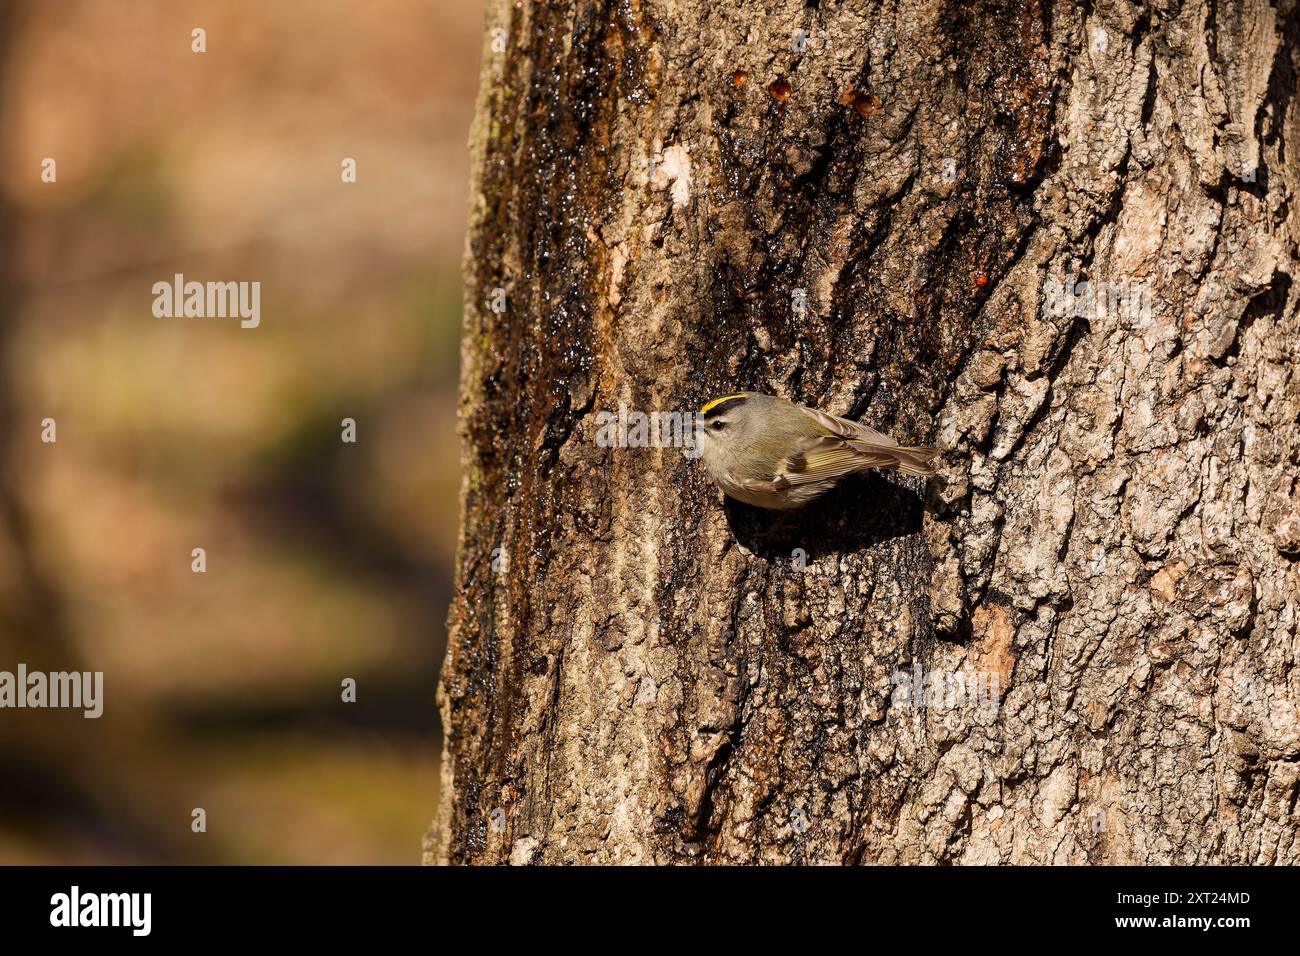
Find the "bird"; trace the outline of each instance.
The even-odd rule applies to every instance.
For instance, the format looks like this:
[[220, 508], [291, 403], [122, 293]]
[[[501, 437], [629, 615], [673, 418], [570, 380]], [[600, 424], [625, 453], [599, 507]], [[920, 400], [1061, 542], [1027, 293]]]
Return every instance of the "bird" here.
[[936, 448], [928, 446], [903, 446], [889, 436], [856, 422], [770, 395], [754, 392], [740, 392], [711, 400], [700, 409], [696, 423], [701, 460], [725, 495], [745, 503], [769, 510], [789, 510], [799, 508], [833, 488], [843, 476], [871, 468], [924, 477], [933, 476]]

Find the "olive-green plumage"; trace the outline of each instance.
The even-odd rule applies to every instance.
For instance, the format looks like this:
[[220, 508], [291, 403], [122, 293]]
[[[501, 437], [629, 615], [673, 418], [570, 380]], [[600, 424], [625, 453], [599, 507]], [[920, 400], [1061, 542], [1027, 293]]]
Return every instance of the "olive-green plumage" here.
[[726, 495], [759, 507], [782, 510], [800, 507], [833, 487], [841, 477], [868, 468], [893, 469], [910, 475], [931, 476], [936, 449], [925, 446], [900, 446], [894, 439], [859, 423], [834, 416], [769, 395], [747, 392], [716, 399], [701, 408], [700, 446], [703, 462]]

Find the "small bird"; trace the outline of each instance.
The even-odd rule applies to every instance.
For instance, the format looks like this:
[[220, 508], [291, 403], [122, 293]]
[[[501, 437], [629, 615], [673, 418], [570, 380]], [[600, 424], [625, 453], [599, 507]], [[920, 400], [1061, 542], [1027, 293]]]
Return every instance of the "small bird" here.
[[797, 508], [830, 490], [842, 477], [868, 468], [893, 469], [909, 475], [932, 476], [936, 448], [925, 446], [900, 446], [895, 440], [864, 425], [766, 394], [745, 392], [714, 399], [700, 408], [699, 451], [712, 477], [728, 496], [765, 509], [786, 510]]

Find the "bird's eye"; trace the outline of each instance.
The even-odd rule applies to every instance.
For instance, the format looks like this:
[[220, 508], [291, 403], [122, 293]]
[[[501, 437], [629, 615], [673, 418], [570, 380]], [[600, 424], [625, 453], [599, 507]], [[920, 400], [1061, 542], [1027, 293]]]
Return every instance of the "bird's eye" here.
[[716, 421], [709, 426], [711, 430], [716, 432], [724, 429], [726, 423], [722, 421]]

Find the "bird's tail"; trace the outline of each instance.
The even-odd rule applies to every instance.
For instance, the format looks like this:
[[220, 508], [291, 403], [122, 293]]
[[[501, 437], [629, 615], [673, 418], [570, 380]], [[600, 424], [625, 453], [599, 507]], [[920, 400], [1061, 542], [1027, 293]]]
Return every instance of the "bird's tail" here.
[[897, 459], [896, 469], [905, 474], [926, 477], [934, 475], [935, 471], [933, 460], [937, 455], [938, 451], [935, 447], [927, 446], [900, 446], [890, 450]]
[[887, 470], [896, 470], [904, 474], [926, 477], [936, 474], [933, 461], [938, 452], [936, 448], [928, 446], [901, 446], [891, 443], [858, 441], [848, 443], [860, 455], [857, 468], [875, 468]]

